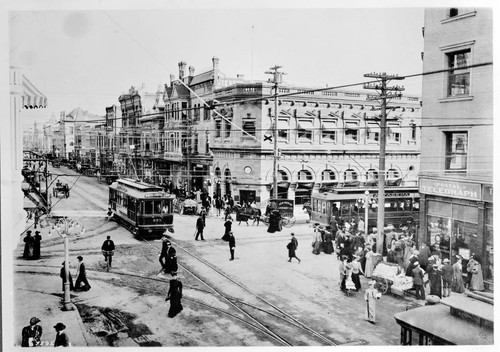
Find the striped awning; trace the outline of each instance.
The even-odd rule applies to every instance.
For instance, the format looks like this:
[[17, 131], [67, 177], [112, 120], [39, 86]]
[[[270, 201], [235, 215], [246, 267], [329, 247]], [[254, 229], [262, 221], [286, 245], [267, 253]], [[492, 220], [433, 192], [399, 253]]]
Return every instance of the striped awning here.
[[22, 102], [23, 100], [22, 106], [27, 109], [45, 108], [47, 105], [47, 97], [41, 93], [27, 77], [23, 74], [23, 89]]

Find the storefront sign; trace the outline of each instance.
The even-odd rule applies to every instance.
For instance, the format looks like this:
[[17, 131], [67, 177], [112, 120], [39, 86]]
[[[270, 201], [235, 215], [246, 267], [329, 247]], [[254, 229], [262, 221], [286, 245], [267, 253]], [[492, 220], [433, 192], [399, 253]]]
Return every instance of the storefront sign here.
[[490, 202], [493, 203], [493, 186], [489, 185], [483, 185], [482, 188], [482, 200], [486, 202]]
[[475, 184], [465, 183], [453, 181], [445, 181], [424, 179], [420, 179], [419, 191], [422, 193], [442, 196], [446, 196], [455, 198], [475, 200], [481, 200], [481, 184]]

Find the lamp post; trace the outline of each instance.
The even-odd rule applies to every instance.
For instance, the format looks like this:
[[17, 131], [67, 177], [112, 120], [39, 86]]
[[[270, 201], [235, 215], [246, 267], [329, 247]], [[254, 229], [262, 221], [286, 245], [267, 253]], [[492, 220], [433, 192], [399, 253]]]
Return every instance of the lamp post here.
[[[64, 266], [65, 276], [64, 291], [63, 310], [67, 311], [74, 310], [74, 307], [71, 302], [70, 293], [69, 266], [69, 234], [83, 234], [85, 230], [83, 226], [72, 220], [70, 220], [66, 217], [62, 218], [57, 220], [52, 228], [60, 237], [64, 238], [64, 245], [65, 257]], [[49, 235], [51, 232], [49, 230]]]

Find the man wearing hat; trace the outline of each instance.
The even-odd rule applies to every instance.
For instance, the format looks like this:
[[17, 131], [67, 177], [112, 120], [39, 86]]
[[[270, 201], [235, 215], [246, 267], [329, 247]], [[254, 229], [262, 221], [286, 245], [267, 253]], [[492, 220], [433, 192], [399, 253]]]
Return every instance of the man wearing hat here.
[[75, 289], [79, 291], [82, 282], [84, 283], [84, 287], [81, 290], [88, 291], [91, 287], [87, 280], [86, 275], [85, 265], [83, 261], [83, 257], [82, 256], [78, 256], [77, 258], [79, 262], [79, 265], [77, 271], [77, 278], [75, 284]]
[[[178, 268], [176, 255], [176, 251], [172, 246], [171, 242], [164, 237], [164, 239], [162, 245], [162, 251], [160, 255], [160, 262], [162, 265], [163, 271], [168, 274], [172, 274], [172, 273], [177, 271]], [[162, 258], [165, 258], [165, 261], [162, 260]]]
[[23, 240], [25, 243], [23, 255], [23, 258], [28, 259], [33, 259], [34, 245], [34, 239], [31, 235], [32, 231], [30, 230], [28, 230], [24, 239]]
[[41, 336], [43, 331], [42, 327], [38, 324], [41, 320], [36, 317], [32, 317], [30, 320], [30, 325], [23, 328], [22, 331], [22, 338], [21, 347], [28, 347], [39, 346], [41, 342]]
[[103, 243], [101, 247], [101, 251], [102, 249], [104, 257], [105, 259], [105, 263], [108, 259], [109, 256], [109, 266], [111, 266], [112, 262], [113, 251], [115, 250], [115, 245], [110, 236], [108, 235], [106, 239]]
[[[62, 267], [60, 270], [60, 276], [62, 280], [62, 291], [66, 290], [65, 289], [64, 287], [66, 282], [65, 267], [65, 262], [62, 262]], [[74, 287], [72, 277], [68, 267], [68, 274], [70, 287], [70, 291], [74, 291]]]
[[443, 264], [442, 268], [441, 269], [442, 273], [443, 287], [443, 297], [447, 297], [450, 296], [451, 290], [451, 286], [453, 278], [453, 269], [448, 258], [444, 258], [442, 262]]
[[414, 269], [412, 270], [413, 282], [414, 287], [416, 292], [416, 299], [419, 300], [425, 300], [424, 279], [424, 271], [420, 266], [419, 262], [417, 261], [415, 262], [414, 263]]
[[66, 347], [70, 347], [70, 344], [69, 339], [67, 335], [64, 331], [66, 327], [63, 323], [59, 322], [53, 327], [56, 331], [56, 336], [54, 344], [54, 347], [60, 347], [58, 346]]
[[368, 282], [369, 286], [369, 287], [365, 292], [364, 298], [366, 302], [366, 318], [370, 323], [375, 324], [376, 322], [376, 300], [381, 298], [381, 293], [375, 288], [376, 280], [372, 280]]
[[40, 259], [41, 245], [42, 236], [40, 235], [40, 231], [35, 231], [35, 235], [33, 238], [34, 243], [33, 246], [33, 259]]

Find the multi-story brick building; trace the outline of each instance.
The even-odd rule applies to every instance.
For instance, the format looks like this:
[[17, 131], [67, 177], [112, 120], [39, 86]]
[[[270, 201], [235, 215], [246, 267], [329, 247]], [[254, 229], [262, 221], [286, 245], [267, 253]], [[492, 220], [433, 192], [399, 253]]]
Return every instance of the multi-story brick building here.
[[421, 229], [420, 240], [439, 246], [443, 256], [453, 259], [457, 253], [467, 260], [475, 253], [481, 257], [483, 274], [487, 283], [493, 284], [493, 106], [493, 14], [490, 8], [430, 8], [425, 10], [423, 72], [444, 71], [423, 76], [423, 93], [422, 148], [419, 184], [421, 196]]

